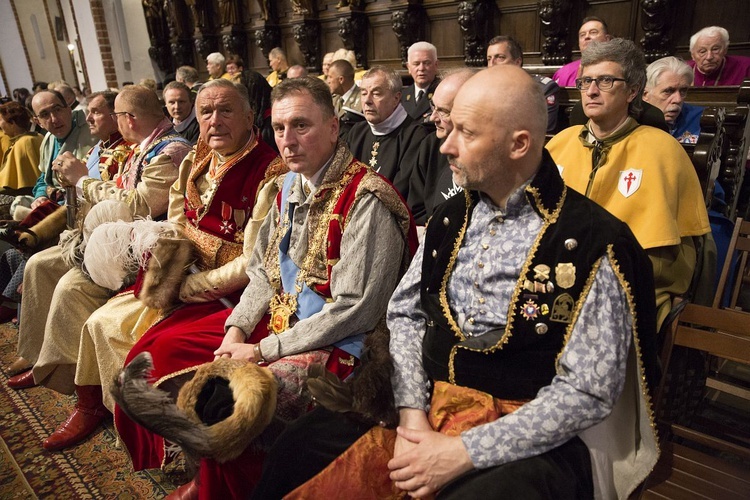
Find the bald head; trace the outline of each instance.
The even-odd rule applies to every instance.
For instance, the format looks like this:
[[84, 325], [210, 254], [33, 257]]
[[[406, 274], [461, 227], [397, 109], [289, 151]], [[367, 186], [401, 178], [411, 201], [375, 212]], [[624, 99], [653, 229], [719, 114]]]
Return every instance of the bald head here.
[[435, 124], [437, 137], [441, 139], [445, 138], [451, 131], [453, 127], [450, 115], [455, 97], [461, 86], [469, 79], [479, 71], [475, 68], [461, 68], [459, 69], [450, 71], [444, 74], [432, 97], [433, 110], [430, 116], [430, 120]]
[[[499, 65], [480, 72], [465, 82], [456, 95], [450, 116], [454, 127], [440, 150], [447, 156], [456, 182], [465, 188], [485, 192], [499, 207], [504, 207], [508, 197], [535, 173], [541, 162], [547, 119], [546, 103], [539, 85], [520, 67], [509, 65]], [[497, 88], [502, 88], [504, 92], [498, 93]]]
[[[508, 65], [489, 68], [468, 80], [462, 87], [455, 100], [454, 107], [458, 105], [460, 96], [462, 103], [474, 105], [493, 122], [493, 126], [502, 127], [511, 131], [527, 130], [538, 147], [540, 155], [544, 142], [547, 123], [547, 115], [546, 102], [540, 86], [522, 69], [516, 66]], [[496, 88], [503, 88], [503, 93], [497, 93]]]

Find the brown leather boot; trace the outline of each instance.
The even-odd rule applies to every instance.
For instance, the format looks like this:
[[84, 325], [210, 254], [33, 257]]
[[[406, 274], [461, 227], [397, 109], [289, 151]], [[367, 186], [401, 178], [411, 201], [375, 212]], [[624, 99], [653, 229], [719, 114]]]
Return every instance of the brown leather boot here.
[[102, 404], [102, 386], [88, 385], [90, 386], [76, 386], [76, 391], [78, 398], [74, 411], [63, 424], [56, 429], [43, 443], [44, 450], [54, 451], [75, 445], [81, 442], [97, 429], [109, 412]]

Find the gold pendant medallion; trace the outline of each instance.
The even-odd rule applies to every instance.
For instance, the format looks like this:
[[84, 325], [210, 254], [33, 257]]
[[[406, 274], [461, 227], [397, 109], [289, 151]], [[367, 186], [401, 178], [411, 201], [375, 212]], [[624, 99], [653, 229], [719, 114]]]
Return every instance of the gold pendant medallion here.
[[271, 318], [269, 324], [269, 328], [273, 333], [277, 334], [281, 333], [289, 328], [290, 319], [297, 309], [297, 296], [286, 293], [275, 295], [271, 300], [269, 306]]

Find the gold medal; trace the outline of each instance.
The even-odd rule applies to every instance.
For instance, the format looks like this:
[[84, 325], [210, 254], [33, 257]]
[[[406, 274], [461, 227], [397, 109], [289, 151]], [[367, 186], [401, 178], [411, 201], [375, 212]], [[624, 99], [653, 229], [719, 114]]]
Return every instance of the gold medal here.
[[286, 293], [275, 295], [270, 301], [269, 306], [271, 318], [268, 326], [273, 333], [278, 334], [289, 329], [290, 318], [297, 308], [297, 296]]
[[568, 289], [572, 287], [575, 283], [576, 275], [576, 270], [575, 266], [571, 263], [558, 263], [555, 269], [556, 280], [559, 287], [564, 289]]
[[550, 271], [550, 267], [544, 264], [539, 264], [533, 268], [533, 270], [535, 275], [534, 279], [543, 282], [547, 281], [549, 279]]

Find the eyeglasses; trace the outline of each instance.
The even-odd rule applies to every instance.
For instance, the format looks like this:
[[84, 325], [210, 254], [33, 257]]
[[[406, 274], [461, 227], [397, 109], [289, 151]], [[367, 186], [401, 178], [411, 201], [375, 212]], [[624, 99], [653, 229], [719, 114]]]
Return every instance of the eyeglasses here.
[[37, 118], [41, 120], [48, 120], [53, 114], [57, 115], [66, 108], [63, 106], [58, 104], [49, 109], [43, 111], [37, 114]]
[[134, 118], [136, 116], [131, 113], [126, 111], [122, 111], [124, 112], [115, 112], [109, 113], [113, 120], [117, 120], [119, 115], [126, 115]]
[[436, 107], [432, 99], [428, 99], [429, 105], [432, 112], [437, 112], [441, 119], [448, 119], [450, 116], [450, 111], [445, 109]]
[[606, 75], [597, 78], [585, 77], [576, 79], [575, 81], [577, 90], [588, 90], [592, 83], [596, 83], [599, 90], [606, 91], [613, 89], [614, 83], [619, 81], [626, 82], [627, 79]]

